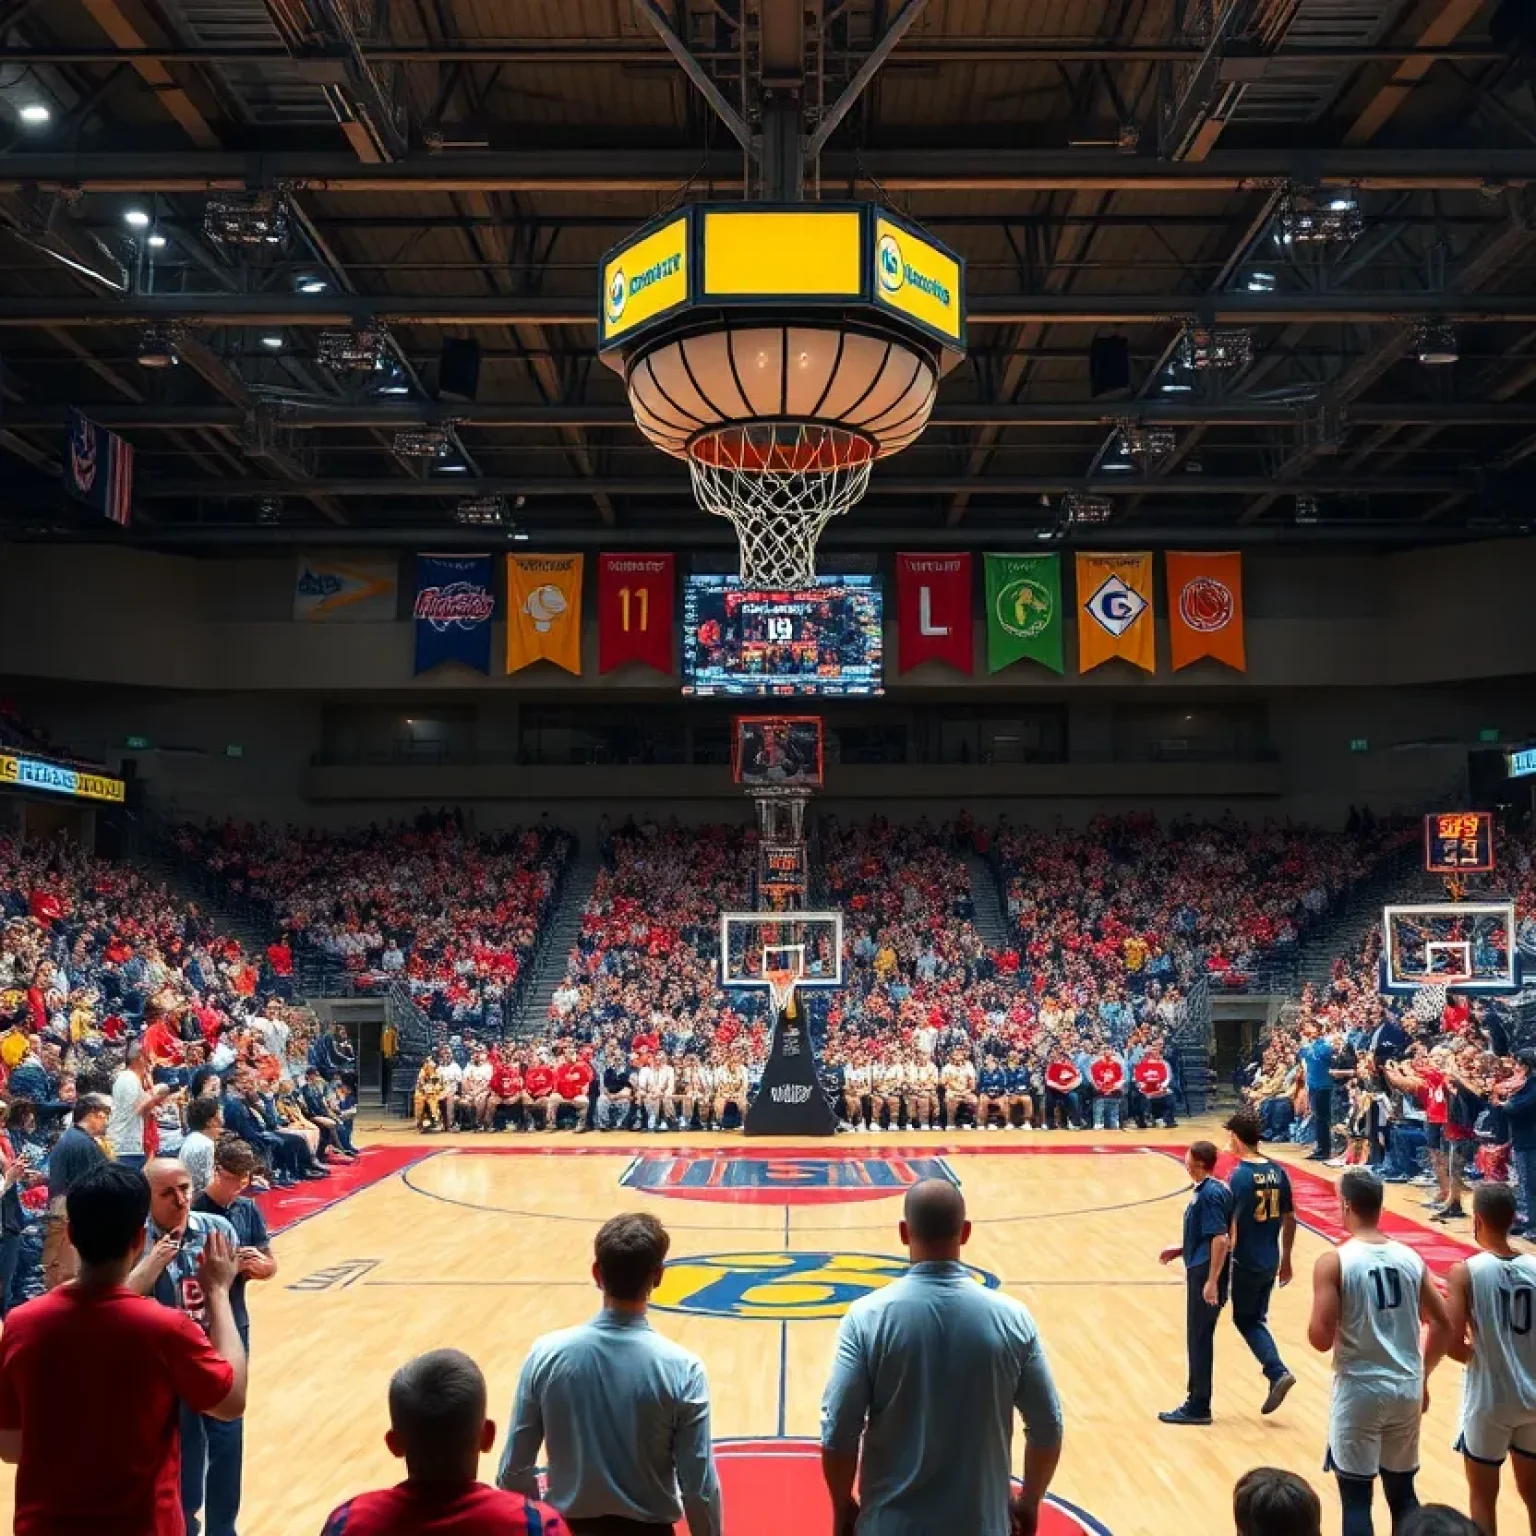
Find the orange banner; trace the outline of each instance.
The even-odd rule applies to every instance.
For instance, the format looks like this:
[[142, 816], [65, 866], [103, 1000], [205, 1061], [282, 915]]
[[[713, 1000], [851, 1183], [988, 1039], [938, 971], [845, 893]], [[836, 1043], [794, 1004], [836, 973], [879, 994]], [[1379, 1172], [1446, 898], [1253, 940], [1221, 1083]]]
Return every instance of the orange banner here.
[[1168, 553], [1166, 557], [1172, 666], [1177, 671], [1208, 655], [1241, 672], [1246, 670], [1241, 554], [1237, 552], [1217, 553]]
[[1076, 560], [1079, 655], [1079, 671], [1083, 674], [1116, 656], [1149, 673], [1156, 671], [1154, 622], [1153, 559], [1151, 553], [1078, 554]]

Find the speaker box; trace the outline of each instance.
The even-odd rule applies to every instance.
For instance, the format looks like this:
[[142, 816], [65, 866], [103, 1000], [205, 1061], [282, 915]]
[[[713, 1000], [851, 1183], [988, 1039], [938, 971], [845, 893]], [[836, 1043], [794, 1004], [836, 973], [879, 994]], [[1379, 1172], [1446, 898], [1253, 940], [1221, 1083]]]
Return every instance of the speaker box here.
[[439, 381], [439, 394], [471, 402], [477, 398], [480, 368], [480, 347], [476, 339], [450, 338], [444, 341], [440, 362]]
[[1090, 348], [1090, 369], [1091, 393], [1094, 398], [1114, 394], [1128, 394], [1131, 387], [1131, 365], [1129, 340], [1120, 336], [1102, 336], [1093, 338]]

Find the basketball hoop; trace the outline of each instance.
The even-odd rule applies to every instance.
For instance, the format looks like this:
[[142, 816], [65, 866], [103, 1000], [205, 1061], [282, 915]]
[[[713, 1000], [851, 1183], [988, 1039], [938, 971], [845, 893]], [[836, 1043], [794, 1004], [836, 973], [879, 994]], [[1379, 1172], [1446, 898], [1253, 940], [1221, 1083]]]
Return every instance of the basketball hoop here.
[[799, 976], [791, 970], [775, 969], [765, 973], [765, 979], [770, 995], [774, 1017], [795, 1017], [794, 995]]

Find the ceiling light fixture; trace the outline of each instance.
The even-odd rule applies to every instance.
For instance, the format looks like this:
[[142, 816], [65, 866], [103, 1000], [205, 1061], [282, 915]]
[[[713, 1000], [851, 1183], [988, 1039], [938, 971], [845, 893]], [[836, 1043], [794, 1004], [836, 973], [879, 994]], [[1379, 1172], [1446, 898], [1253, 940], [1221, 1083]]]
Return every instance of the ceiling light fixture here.
[[1253, 333], [1246, 329], [1223, 329], [1199, 324], [1186, 327], [1181, 347], [1181, 359], [1187, 367], [1197, 370], [1230, 370], [1246, 367], [1252, 363], [1254, 351]]
[[334, 373], [371, 372], [376, 369], [385, 351], [387, 339], [383, 330], [377, 327], [367, 327], [356, 330], [322, 332], [317, 343], [317, 355], [321, 366]]
[[289, 195], [285, 185], [275, 189], [248, 193], [221, 193], [210, 197], [206, 205], [203, 226], [205, 235], [218, 244], [236, 246], [279, 246], [287, 242], [289, 228]]
[[1357, 197], [1353, 192], [1332, 189], [1326, 192], [1293, 186], [1287, 193], [1279, 214], [1281, 244], [1342, 245], [1353, 241], [1364, 231], [1364, 221]]
[[41, 103], [29, 103], [21, 108], [18, 114], [20, 121], [28, 125], [35, 126], [46, 124], [51, 120], [52, 116], [51, 110], [45, 105]]
[[500, 526], [508, 520], [508, 507], [505, 499], [499, 496], [492, 495], [465, 499], [459, 502], [454, 513], [455, 522], [469, 526]]
[[1459, 361], [1459, 350], [1455, 327], [1450, 322], [1434, 321], [1422, 321], [1415, 329], [1415, 347], [1419, 363], [1425, 366], [1449, 366]]
[[159, 234], [152, 234], [147, 239], [147, 245], [153, 249], [162, 249], [166, 247], [168, 243], [167, 237]]
[[439, 427], [406, 428], [397, 432], [393, 440], [393, 452], [401, 458], [431, 459], [446, 458], [453, 449], [447, 429]]
[[281, 350], [284, 344], [283, 336], [274, 334], [261, 337], [261, 345], [270, 350]]
[[134, 208], [124, 213], [124, 221], [131, 229], [146, 229], [151, 223], [150, 215], [143, 210]]
[[1111, 498], [1073, 491], [1065, 495], [1062, 505], [1068, 524], [1075, 526], [1090, 526], [1104, 524], [1111, 519], [1113, 512], [1113, 502]]
[[137, 362], [144, 368], [159, 369], [171, 367], [177, 362], [174, 335], [170, 328], [152, 325], [145, 328], [141, 333], [137, 355]]
[[298, 290], [301, 294], [310, 295], [317, 295], [326, 292], [329, 286], [326, 280], [318, 277], [311, 276], [302, 278], [298, 284]]

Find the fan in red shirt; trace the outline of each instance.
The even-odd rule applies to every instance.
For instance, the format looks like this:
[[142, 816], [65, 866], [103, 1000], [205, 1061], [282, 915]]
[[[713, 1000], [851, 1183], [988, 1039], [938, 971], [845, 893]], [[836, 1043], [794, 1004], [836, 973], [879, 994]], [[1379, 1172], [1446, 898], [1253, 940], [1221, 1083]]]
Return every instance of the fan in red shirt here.
[[1146, 1128], [1146, 1116], [1150, 1112], [1154, 1119], [1160, 1118], [1165, 1126], [1171, 1128], [1175, 1126], [1172, 1087], [1172, 1072], [1169, 1063], [1164, 1059], [1161, 1046], [1154, 1043], [1148, 1047], [1147, 1052], [1133, 1069], [1132, 1078], [1140, 1097], [1136, 1110], [1137, 1125], [1142, 1129]]
[[551, 1125], [551, 1107], [550, 1100], [556, 1085], [556, 1073], [544, 1063], [535, 1062], [524, 1067], [523, 1077], [530, 1127], [534, 1122], [534, 1116], [538, 1116], [538, 1129], [549, 1129]]
[[1122, 1101], [1126, 1080], [1124, 1065], [1112, 1047], [1106, 1044], [1089, 1066], [1088, 1073], [1094, 1090], [1093, 1109], [1093, 1124], [1095, 1129], [1120, 1129]]
[[[590, 1086], [593, 1080], [593, 1068], [585, 1061], [577, 1060], [573, 1051], [567, 1047], [566, 1057], [555, 1070], [555, 1087], [559, 1098], [575, 1110], [577, 1130], [585, 1130]], [[550, 1128], [556, 1128], [552, 1120]]]
[[492, 1051], [493, 1069], [491, 1083], [492, 1097], [510, 1109], [516, 1122], [521, 1126], [526, 1105], [522, 1071], [516, 1063], [501, 1056], [499, 1052]]
[[321, 1536], [394, 1536], [401, 1532], [431, 1531], [434, 1536], [569, 1536], [569, 1528], [554, 1508], [477, 1481], [480, 1457], [493, 1449], [497, 1426], [486, 1418], [486, 1385], [477, 1364], [457, 1350], [442, 1349], [414, 1358], [396, 1372], [388, 1388], [391, 1426], [384, 1439], [391, 1454], [406, 1461], [407, 1480], [393, 1488], [359, 1495], [331, 1512]]
[[[142, 1536], [183, 1536], [179, 1433], [181, 1405], [226, 1422], [242, 1416], [246, 1397], [246, 1357], [229, 1303], [238, 1259], [224, 1236], [209, 1234], [198, 1272], [206, 1302], [207, 1332], [186, 1313], [129, 1292], [123, 1283], [144, 1247], [151, 1192], [141, 1172], [110, 1161], [79, 1177], [66, 1196], [68, 1235], [81, 1260], [77, 1280], [10, 1312], [0, 1338], [0, 1459], [17, 1465], [14, 1529], [18, 1536], [49, 1536], [78, 1531], [122, 1532]], [[130, 1398], [91, 1386], [88, 1379], [119, 1383]], [[88, 1446], [88, 1476], [82, 1472], [82, 1454]]]
[[1045, 1130], [1057, 1129], [1058, 1111], [1062, 1128], [1070, 1128], [1078, 1118], [1073, 1094], [1082, 1084], [1082, 1075], [1065, 1049], [1058, 1049], [1053, 1054], [1044, 1074], [1046, 1086], [1046, 1107]]

